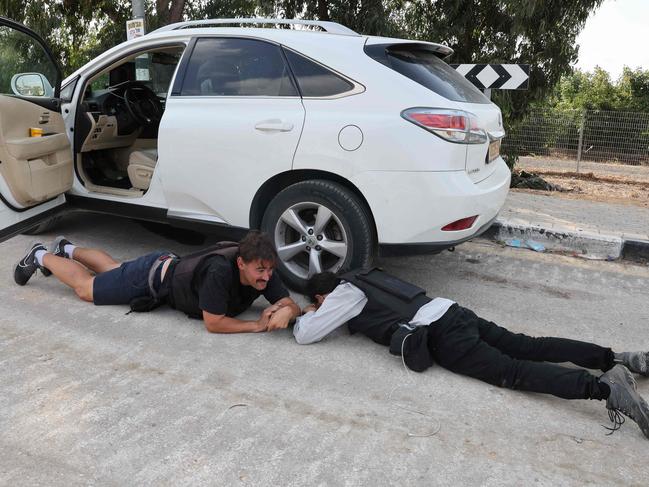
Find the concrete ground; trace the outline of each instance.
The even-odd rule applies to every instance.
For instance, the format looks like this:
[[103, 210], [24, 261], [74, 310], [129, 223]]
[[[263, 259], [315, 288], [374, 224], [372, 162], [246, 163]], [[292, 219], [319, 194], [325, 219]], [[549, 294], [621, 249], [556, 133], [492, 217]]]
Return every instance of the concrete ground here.
[[[289, 331], [250, 335], [209, 335], [200, 324], [170, 309], [126, 315], [127, 307], [98, 307], [78, 301], [66, 287], [39, 274], [23, 288], [12, 283], [12, 267], [32, 238], [20, 235], [2, 244], [0, 264], [0, 485], [157, 485], [373, 485], [646, 485], [649, 477], [648, 442], [631, 420], [610, 437], [600, 425], [609, 425], [604, 403], [593, 401], [567, 401], [549, 396], [505, 390], [450, 373], [436, 366], [421, 374], [406, 373], [399, 359], [371, 341], [342, 332], [316, 345], [297, 346]], [[454, 253], [382, 260], [385, 269], [427, 288], [430, 295], [446, 296], [513, 330], [538, 335], [557, 335], [611, 345], [617, 350], [649, 349], [649, 302], [649, 268], [626, 263], [589, 261], [510, 248], [479, 240], [459, 246]], [[161, 247], [184, 253], [191, 249], [150, 233], [135, 223], [110, 217], [78, 214], [67, 218], [56, 231], [79, 243], [102, 246], [124, 260]], [[639, 380], [639, 391], [649, 398], [649, 379]]]

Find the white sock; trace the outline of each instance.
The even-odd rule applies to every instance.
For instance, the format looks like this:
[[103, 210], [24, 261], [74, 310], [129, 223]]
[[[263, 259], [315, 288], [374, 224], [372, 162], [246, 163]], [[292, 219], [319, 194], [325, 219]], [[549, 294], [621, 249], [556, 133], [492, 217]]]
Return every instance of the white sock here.
[[66, 244], [64, 247], [64, 251], [67, 257], [71, 259], [73, 259], [73, 253], [75, 248], [76, 250], [76, 246], [72, 244]]
[[34, 254], [36, 260], [39, 266], [43, 266], [43, 259], [44, 255], [48, 252], [45, 250], [37, 250]]

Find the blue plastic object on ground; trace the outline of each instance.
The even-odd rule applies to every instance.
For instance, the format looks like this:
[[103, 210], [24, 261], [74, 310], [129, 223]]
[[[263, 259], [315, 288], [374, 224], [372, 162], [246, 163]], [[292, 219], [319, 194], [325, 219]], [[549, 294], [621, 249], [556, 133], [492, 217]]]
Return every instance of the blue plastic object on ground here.
[[508, 246], [518, 248], [527, 248], [533, 250], [537, 252], [544, 252], [545, 248], [543, 244], [532, 240], [525, 240], [524, 242], [519, 239], [509, 239], [504, 242]]

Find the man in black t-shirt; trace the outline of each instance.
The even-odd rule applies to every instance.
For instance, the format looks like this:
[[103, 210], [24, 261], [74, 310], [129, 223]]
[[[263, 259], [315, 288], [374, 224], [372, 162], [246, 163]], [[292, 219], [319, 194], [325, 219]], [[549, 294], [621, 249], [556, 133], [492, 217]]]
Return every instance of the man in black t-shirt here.
[[[239, 252], [233, 260], [221, 255], [212, 256], [197, 267], [192, 288], [197, 298], [197, 308], [193, 314], [199, 311], [207, 330], [214, 333], [228, 333], [270, 331], [281, 328], [286, 328], [289, 322], [299, 315], [300, 309], [292, 299], [278, 276], [274, 272], [274, 267], [277, 257], [276, 252], [269, 238], [261, 232], [251, 231], [239, 244]], [[244, 321], [234, 318], [247, 309], [261, 294], [272, 304], [264, 310], [257, 321]], [[177, 280], [171, 279], [171, 287], [177, 285]]]
[[[244, 285], [241, 281], [241, 272], [237, 262], [222, 256], [213, 256], [205, 265], [197, 277], [199, 306], [201, 310], [216, 315], [224, 315], [230, 317], [236, 316], [247, 310], [261, 294], [271, 303], [275, 303], [287, 297], [288, 293], [277, 275], [273, 273], [263, 289], [259, 290], [251, 285]], [[259, 268], [260, 272], [263, 268], [263, 263]]]
[[[45, 277], [53, 274], [62, 282], [72, 288], [80, 299], [99, 305], [132, 304], [143, 301], [155, 304], [161, 300], [193, 317], [201, 318], [210, 333], [262, 332], [285, 328], [301, 311], [273, 270], [278, 256], [269, 237], [259, 231], [250, 231], [238, 245], [234, 244], [225, 255], [195, 254], [180, 259], [169, 252], [154, 252], [127, 262], [119, 263], [102, 250], [78, 247], [63, 237], [58, 237], [48, 249], [40, 243], [34, 243], [14, 268], [14, 278], [17, 284], [25, 285], [39, 268]], [[246, 321], [234, 317], [246, 310], [262, 294], [271, 303], [256, 320]], [[184, 272], [175, 272], [181, 268]]]

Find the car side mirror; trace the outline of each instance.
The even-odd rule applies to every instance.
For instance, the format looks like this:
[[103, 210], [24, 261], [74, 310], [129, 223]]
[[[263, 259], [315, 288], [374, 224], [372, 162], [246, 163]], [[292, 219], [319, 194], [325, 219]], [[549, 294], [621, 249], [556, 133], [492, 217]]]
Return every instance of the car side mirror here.
[[48, 97], [54, 97], [54, 90], [45, 76], [39, 73], [20, 73], [13, 76], [11, 80], [11, 86], [13, 93], [19, 96]]

